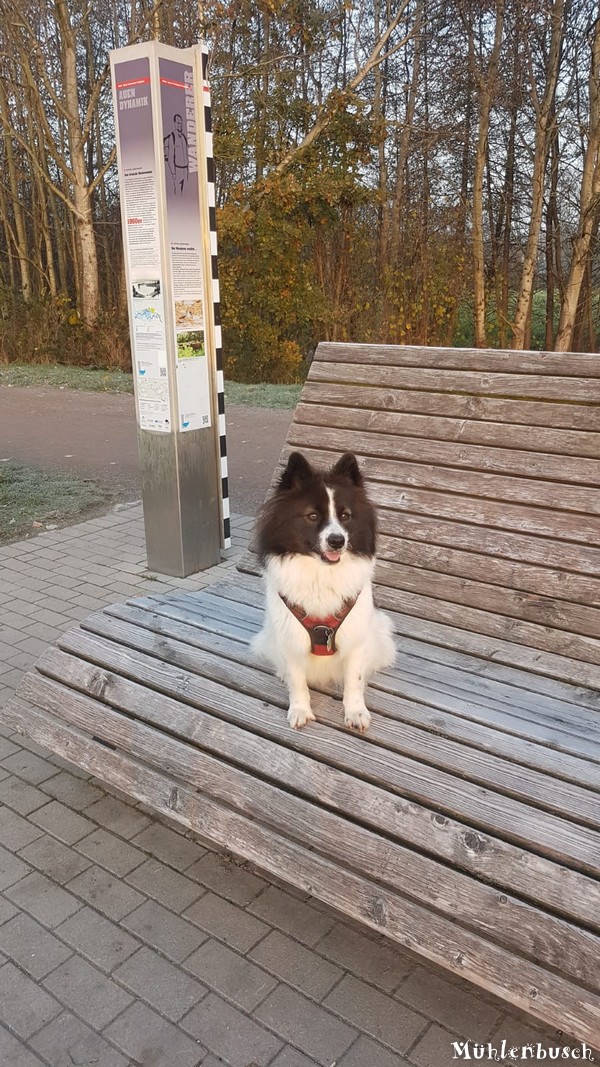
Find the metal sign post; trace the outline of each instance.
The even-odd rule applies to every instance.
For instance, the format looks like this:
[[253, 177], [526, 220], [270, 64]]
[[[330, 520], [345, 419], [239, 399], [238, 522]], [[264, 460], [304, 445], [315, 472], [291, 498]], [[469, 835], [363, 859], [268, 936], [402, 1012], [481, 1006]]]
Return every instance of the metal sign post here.
[[121, 209], [146, 542], [149, 569], [182, 577], [220, 562], [220, 549], [229, 545], [229, 526], [219, 293], [216, 263], [214, 180], [209, 90], [205, 75], [206, 52], [201, 45], [181, 50], [154, 41], [114, 50], [110, 56], [119, 167]]

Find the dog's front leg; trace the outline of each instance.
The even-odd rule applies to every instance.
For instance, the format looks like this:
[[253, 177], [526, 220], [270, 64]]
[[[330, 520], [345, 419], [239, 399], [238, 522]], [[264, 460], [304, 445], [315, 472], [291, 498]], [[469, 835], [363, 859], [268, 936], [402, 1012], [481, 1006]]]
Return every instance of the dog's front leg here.
[[306, 667], [296, 659], [289, 659], [286, 664], [284, 678], [289, 691], [289, 699], [288, 720], [293, 729], [299, 729], [310, 721], [314, 721], [315, 717], [311, 709], [310, 700], [310, 695], [306, 679]]
[[370, 714], [365, 704], [364, 695], [366, 680], [365, 664], [361, 661], [361, 657], [356, 651], [347, 661], [344, 667], [343, 690], [344, 720], [347, 725], [362, 732], [366, 731], [371, 721]]

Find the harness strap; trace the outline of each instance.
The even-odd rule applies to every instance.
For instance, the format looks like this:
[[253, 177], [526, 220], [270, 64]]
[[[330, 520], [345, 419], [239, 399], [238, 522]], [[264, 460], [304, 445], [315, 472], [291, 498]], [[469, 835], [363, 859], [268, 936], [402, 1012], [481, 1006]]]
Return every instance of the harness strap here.
[[338, 629], [355, 604], [358, 598], [346, 599], [338, 611], [324, 618], [309, 615], [300, 605], [290, 602], [283, 594], [279, 594], [282, 600], [308, 633], [311, 641], [311, 653], [320, 656], [329, 656], [336, 653], [335, 637]]

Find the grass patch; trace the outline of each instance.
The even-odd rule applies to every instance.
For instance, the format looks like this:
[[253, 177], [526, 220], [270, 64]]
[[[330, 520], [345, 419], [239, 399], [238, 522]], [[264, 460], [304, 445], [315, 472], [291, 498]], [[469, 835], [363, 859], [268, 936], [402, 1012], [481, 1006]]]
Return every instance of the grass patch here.
[[[64, 388], [124, 394], [133, 392], [132, 375], [119, 371], [70, 366], [33, 364], [10, 364], [0, 366], [0, 386], [36, 386], [54, 388]], [[225, 385], [226, 402], [235, 405], [268, 408], [292, 409], [297, 405], [302, 385], [284, 385], [263, 383], [249, 384], [227, 381]]]
[[55, 388], [64, 388], [125, 394], [133, 392], [132, 375], [118, 370], [103, 370], [86, 367], [47, 364], [9, 364], [0, 366], [0, 385], [17, 386], [37, 386]]
[[298, 384], [285, 385], [264, 383], [254, 384], [236, 383], [228, 381], [225, 384], [225, 401], [235, 405], [269, 408], [293, 409], [298, 402], [302, 386]]
[[65, 525], [86, 517], [113, 502], [115, 497], [112, 491], [92, 480], [80, 478], [69, 474], [27, 467], [10, 462], [0, 463], [0, 545], [38, 533], [45, 528]]

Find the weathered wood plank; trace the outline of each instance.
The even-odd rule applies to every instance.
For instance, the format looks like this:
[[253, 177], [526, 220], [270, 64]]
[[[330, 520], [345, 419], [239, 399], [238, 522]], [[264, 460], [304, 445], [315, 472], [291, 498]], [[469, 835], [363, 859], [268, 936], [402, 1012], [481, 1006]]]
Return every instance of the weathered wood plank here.
[[[425, 464], [461, 468], [543, 479], [552, 481], [600, 487], [600, 465], [598, 461], [570, 456], [564, 457], [536, 452], [439, 441], [366, 432], [349, 431], [334, 427], [319, 427], [318, 436], [320, 448], [340, 452], [351, 449], [361, 457], [369, 456], [418, 462]], [[315, 441], [315, 429], [305, 424], [292, 423], [288, 436], [288, 446], [308, 450]]]
[[[266, 769], [268, 778], [276, 777], [276, 766], [283, 766], [284, 783], [315, 800], [319, 800], [362, 823], [491, 883], [546, 905], [551, 909], [595, 928], [597, 915], [600, 930], [600, 908], [593, 907], [596, 900], [600, 903], [600, 886], [583, 875], [487, 834], [473, 831], [466, 826], [411, 801], [389, 794], [380, 785], [354, 779], [343, 771], [318, 763], [309, 744], [301, 753], [313, 759], [310, 774], [306, 774], [303, 762], [294, 776], [283, 752], [273, 761], [270, 746], [279, 742], [245, 730], [242, 765], [257, 772]], [[92, 664], [73, 661], [73, 657], [54, 651], [53, 664], [59, 668], [50, 677], [60, 674], [65, 683], [94, 696], [102, 695], [103, 701], [118, 710], [143, 717], [150, 713], [146, 689], [141, 685]], [[223, 752], [221, 739], [229, 723], [209, 715], [202, 717], [196, 708], [191, 711], [171, 696], [159, 695], [158, 722], [168, 718], [168, 729], [185, 714], [190, 715], [194, 738], [211, 751]], [[231, 724], [243, 729], [246, 725], [242, 717]]]
[[[398, 646], [396, 665], [379, 674], [373, 683], [378, 686], [382, 678], [392, 678], [408, 672], [431, 685], [436, 677], [442, 680], [441, 691], [459, 693], [462, 699], [475, 699], [485, 706], [510, 712], [528, 721], [533, 717], [535, 722], [549, 723], [556, 720], [562, 729], [581, 733], [585, 737], [596, 737], [600, 699], [600, 692], [575, 686], [528, 672], [413, 639], [403, 633]], [[264, 601], [262, 580], [239, 574], [236, 582], [222, 581], [211, 587], [209, 594], [245, 604], [262, 614]], [[140, 599], [132, 603], [143, 608]], [[143, 609], [137, 618], [143, 619]], [[392, 621], [399, 617], [393, 612]]]
[[515, 641], [492, 637], [443, 622], [439, 622], [414, 615], [406, 609], [394, 611], [394, 624], [397, 633], [434, 645], [464, 653], [484, 660], [488, 659], [510, 668], [518, 668], [527, 672], [538, 673], [561, 682], [565, 682], [588, 691], [600, 689], [600, 670], [596, 665], [573, 659], [567, 656], [557, 655], [519, 644]]
[[600, 433], [559, 429], [539, 425], [533, 435], [530, 426], [474, 420], [391, 412], [368, 409], [299, 402], [294, 415], [294, 422], [319, 427], [336, 427], [354, 431], [367, 431], [380, 434], [464, 443], [545, 453], [600, 459]]
[[[595, 750], [590, 740], [596, 736], [597, 719], [587, 710], [568, 703], [549, 701], [534, 694], [525, 702], [521, 699], [495, 701], [461, 692], [454, 694], [447, 688], [437, 694], [427, 694], [424, 684], [410, 683], [403, 679], [398, 684], [398, 675], [393, 667], [377, 676], [372, 684], [370, 702], [375, 711], [379, 708], [377, 692], [381, 690], [395, 692], [398, 686], [402, 692], [409, 686], [410, 697], [441, 708], [447, 712], [489, 725], [584, 759], [594, 759]], [[189, 611], [185, 603], [164, 603], [148, 601], [146, 606], [167, 619], [196, 627], [198, 616]], [[235, 652], [231, 656], [223, 646], [224, 635], [219, 636], [219, 654], [264, 671], [269, 669], [257, 664], [249, 650], [241, 648], [239, 635], [233, 627], [232, 634], [236, 639]], [[213, 648], [214, 636], [209, 626], [199, 625], [194, 643]], [[426, 681], [428, 675], [425, 666], [421, 678]], [[83, 628], [93, 628], [93, 624], [85, 622]], [[202, 629], [206, 635], [203, 641], [200, 635]], [[330, 689], [335, 695], [339, 695], [337, 690]], [[158, 631], [158, 625], [150, 627]]]
[[[301, 731], [291, 731], [280, 711], [270, 707], [250, 708], [247, 693], [247, 670], [228, 662], [228, 685], [219, 684], [138, 652], [134, 653], [112, 642], [84, 632], [72, 631], [63, 636], [60, 645], [64, 650], [147, 685], [169, 696], [182, 697], [189, 703], [222, 717], [245, 722], [247, 727], [302, 751], [307, 744], [312, 755], [386, 788], [516, 843], [530, 847], [549, 857], [590, 872], [600, 872], [600, 840], [597, 834], [539, 809], [532, 818], [532, 807], [505, 795], [500, 799], [494, 791], [458, 778], [438, 768], [432, 768], [413, 759], [369, 743], [354, 735], [318, 722]], [[341, 723], [339, 704], [320, 694], [315, 699], [315, 711], [323, 719], [326, 712]], [[51, 649], [40, 660], [39, 669], [53, 676], [49, 666], [53, 662]]]
[[457, 497], [453, 494], [401, 487], [380, 483], [377, 487], [378, 508], [387, 508], [402, 516], [405, 512], [409, 512], [491, 527], [500, 530], [509, 530], [552, 538], [559, 541], [580, 542], [596, 547], [600, 547], [600, 517], [554, 511], [539, 507], [528, 507], [512, 503], [494, 501], [473, 497]]
[[475, 578], [465, 575], [456, 576], [442, 569], [434, 570], [427, 568], [422, 558], [416, 566], [403, 562], [380, 561], [375, 575], [379, 586], [411, 592], [509, 617], [595, 638], [600, 634], [600, 609], [572, 603], [545, 595], [528, 593], [510, 586], [499, 586], [491, 584], [480, 577]]
[[[380, 693], [369, 703], [376, 712], [370, 731], [370, 741], [441, 768], [469, 780], [491, 787], [560, 815], [567, 815], [588, 825], [600, 826], [600, 797], [577, 784], [567, 784], [520, 765], [516, 767], [509, 761], [419, 728], [404, 721], [401, 730], [398, 725], [398, 697]], [[206, 651], [191, 650], [177, 640], [166, 642], [165, 638], [100, 613], [90, 624], [91, 632], [140, 651], [162, 658], [181, 667], [220, 682], [234, 669], [230, 665], [225, 671], [219, 657]], [[235, 667], [238, 681], [248, 695], [270, 699], [281, 706], [285, 701], [285, 692], [277, 680], [261, 675], [244, 662]], [[339, 725], [338, 713], [328, 704], [324, 707], [323, 720], [330, 725]], [[600, 794], [600, 765], [596, 769], [595, 784]], [[600, 764], [600, 745], [596, 754]]]
[[[320, 899], [400, 942], [467, 979], [473, 975], [477, 983], [548, 1022], [561, 1021], [562, 1027], [593, 1044], [600, 1026], [599, 998], [526, 960], [516, 969], [512, 954], [448, 923], [442, 931], [438, 916], [341, 868], [259, 825], [256, 821], [231, 813], [207, 798], [198, 796], [183, 784], [102, 747], [75, 731], [52, 724], [53, 743], [61, 755], [72, 760], [115, 786], [129, 791], [135, 798], [187, 826], [202, 827], [202, 834], [220, 845], [231, 848], [266, 871], [304, 888]], [[26, 717], [39, 738], [48, 735], [48, 721], [30, 706], [12, 704], [13, 723], [22, 730]]]
[[[490, 698], [447, 686], [438, 692], [417, 683], [402, 671], [391, 671], [381, 675], [368, 692], [368, 702], [374, 712], [382, 711], [380, 689], [393, 695], [391, 716], [400, 722], [411, 724], [534, 769], [539, 770], [556, 778], [594, 789], [598, 787], [598, 768], [588, 763], [590, 747], [588, 738], [583, 737], [576, 746], [583, 755], [576, 756], [564, 751], [564, 729], [551, 727], [544, 721], [541, 726], [529, 722], [525, 709], [518, 709], [512, 715], [510, 705], [498, 703], [499, 709], [507, 714], [502, 722], [496, 713], [493, 722], [488, 722], [485, 701]], [[213, 636], [169, 615], [142, 609], [134, 605], [113, 605], [103, 613], [157, 634], [250, 666], [255, 665], [251, 652], [237, 643], [220, 637], [216, 646]], [[155, 640], [133, 632], [124, 643], [144, 651], [152, 650]], [[193, 653], [176, 652], [176, 663], [190, 667], [194, 664]], [[84, 627], [99, 633], [101, 616], [96, 615], [85, 621]], [[261, 688], [260, 677], [256, 683], [256, 692], [268, 696], [270, 680], [267, 674], [267, 692]], [[424, 664], [423, 676], [429, 681], [427, 660]], [[391, 703], [384, 701], [387, 710]]]
[[452, 418], [480, 419], [494, 422], [509, 423], [528, 423], [532, 426], [539, 426], [598, 432], [598, 415], [596, 406], [579, 403], [536, 401], [528, 399], [506, 399], [445, 393], [441, 394], [385, 387], [345, 384], [323, 381], [314, 382], [309, 380], [305, 384], [302, 393], [302, 402], [337, 405], [412, 413], [426, 415], [440, 415]]
[[[529, 709], [539, 707], [547, 718], [558, 714], [562, 720], [576, 723], [579, 711], [583, 708], [596, 712], [600, 711], [600, 691], [534, 673], [530, 671], [466, 653], [408, 636], [404, 620], [397, 633], [401, 634], [400, 654], [409, 654], [418, 664], [418, 673], [423, 674], [424, 660], [429, 673], [432, 667], [441, 667], [445, 672], [449, 670], [461, 676], [460, 688], [482, 692], [484, 703], [495, 700], [513, 707], [523, 707], [529, 714]], [[211, 588], [211, 593], [235, 601], [240, 597], [244, 598], [243, 602], [262, 611], [264, 606], [264, 589], [261, 577], [238, 572], [235, 583], [228, 580], [215, 583]], [[403, 618], [396, 613], [391, 613], [392, 621]], [[133, 603], [142, 607], [142, 600], [138, 597]]]
[[533, 351], [514, 351], [488, 349], [348, 343], [344, 342], [320, 342], [314, 362], [355, 363], [374, 365], [410, 366], [419, 368], [452, 369], [463, 371], [508, 372], [512, 375], [580, 376], [586, 378], [600, 378], [600, 362], [596, 353], [564, 353]]
[[[271, 745], [258, 756], [263, 773], [277, 780], [277, 785], [236, 768], [205, 752], [206, 730], [217, 733], [211, 752], [220, 752], [229, 760], [245, 760], [249, 740], [242, 730], [204, 717], [200, 725], [188, 708], [178, 706], [169, 720], [169, 730], [177, 733], [176, 739], [161, 732], [165, 719], [158, 697], [147, 693], [142, 721], [133, 721], [89, 698], [29, 674], [20, 698], [86, 733], [94, 722], [94, 736], [132, 757], [179, 778], [217, 800], [226, 795], [229, 804], [245, 815], [254, 816], [260, 811], [260, 821], [347, 867], [350, 862], [354, 869], [486, 935], [492, 927], [499, 931], [499, 942], [519, 953], [554, 967], [570, 977], [589, 982], [600, 951], [600, 940], [593, 934], [540, 911], [511, 896], [501, 900], [497, 891], [397, 844], [340, 816], [339, 800], [333, 812], [317, 806], [312, 795], [308, 801], [281, 788], [284, 783], [307, 793], [303, 783], [324, 770], [310, 760]], [[345, 783], [339, 774], [335, 783], [330, 780], [325, 784], [328, 805], [344, 784], [356, 791], [356, 782]], [[134, 706], [139, 695], [130, 684]], [[594, 986], [600, 990], [600, 974]]]
[[459, 519], [451, 520], [428, 516], [384, 510], [379, 513], [379, 526], [381, 534], [401, 539], [396, 545], [381, 538], [380, 543], [388, 555], [398, 553], [394, 558], [400, 558], [403, 539], [458, 548], [481, 554], [549, 567], [561, 573], [579, 573], [595, 577], [600, 573], [600, 551], [596, 548], [580, 544], [554, 541], [550, 539], [462, 523]]
[[[414, 567], [476, 581], [485, 581], [510, 590], [513, 596], [517, 592], [538, 594], [543, 597], [565, 602], [564, 607], [567, 612], [573, 611], [573, 605], [583, 604], [595, 609], [600, 608], [600, 579], [522, 562], [508, 560], [498, 557], [480, 555], [452, 547], [412, 541], [404, 538], [400, 541], [383, 536], [379, 541], [378, 564], [375, 577], [379, 584], [393, 584], [393, 569], [400, 563], [405, 566]], [[599, 627], [597, 623], [594, 633], [597, 635]]]
[[600, 663], [600, 640], [516, 619], [497, 615], [483, 610], [436, 599], [427, 595], [378, 586], [378, 601], [385, 608], [407, 614], [412, 614], [422, 619], [459, 627], [477, 634], [509, 641], [516, 641], [521, 645], [591, 664], [597, 667]]
[[[590, 747], [591, 738], [596, 736], [597, 720], [583, 709], [570, 704], [556, 706], [534, 697], [524, 707], [522, 702], [496, 702], [463, 693], [454, 696], [447, 690], [427, 698], [424, 685], [412, 683], [411, 697], [428, 703], [447, 712], [503, 730], [553, 748], [562, 754], [568, 753], [586, 759], [594, 759], [594, 746]], [[197, 616], [189, 611], [185, 603], [165, 603], [144, 601], [144, 605], [175, 625], [197, 626]], [[398, 681], [398, 673], [391, 667], [376, 677], [370, 691], [370, 707], [375, 710], [380, 710], [379, 690], [396, 693], [397, 687], [402, 691], [411, 684], [404, 680]], [[270, 671], [256, 662], [248, 648], [244, 649], [236, 642], [233, 653], [229, 653], [224, 643], [224, 637], [220, 634], [218, 649], [220, 655], [271, 675]], [[214, 639], [209, 626], [196, 629], [194, 639], [186, 635], [185, 640], [200, 647], [212, 648]], [[97, 615], [83, 624], [84, 629], [95, 630]], [[165, 628], [155, 623], [150, 628], [162, 633]], [[325, 688], [321, 690], [339, 695], [338, 690]], [[109, 611], [119, 617], [118, 605]], [[385, 713], [395, 715], [386, 704]], [[263, 678], [259, 684], [264, 686], [268, 684]], [[422, 678], [428, 678], [426, 668]], [[203, 628], [205, 633], [204, 640], [201, 635]]]
[[[491, 708], [500, 709], [533, 722], [558, 724], [563, 731], [572, 732], [598, 744], [598, 716], [593, 711], [585, 710], [564, 697], [572, 691], [549, 697], [532, 692], [529, 686], [525, 690], [504, 686], [501, 696], [497, 686], [495, 697], [488, 681], [484, 681], [485, 703]], [[211, 587], [199, 592], [198, 596], [205, 614], [207, 608], [209, 615], [219, 602], [232, 601], [236, 604], [235, 615], [241, 603], [253, 633], [262, 625], [263, 605], [259, 590], [245, 591], [235, 584], [218, 589]], [[134, 607], [147, 605], [160, 611], [161, 605], [178, 607], [180, 611], [179, 618], [191, 618], [187, 594], [177, 594], [171, 597], [160, 596], [132, 601]], [[419, 668], [423, 679], [430, 679], [429, 666], [421, 654], [420, 659], [412, 658], [415, 669]], [[390, 667], [378, 677], [396, 676], [397, 667]], [[472, 661], [466, 665], [466, 671], [478, 668], [478, 661]], [[244, 655], [236, 644], [235, 658], [241, 660]], [[520, 678], [521, 683], [527, 686], [530, 676], [526, 674]], [[600, 694], [596, 694], [595, 708], [600, 709]], [[471, 675], [462, 671], [462, 681], [470, 680]], [[87, 622], [83, 622], [84, 628], [94, 628]], [[109, 608], [106, 613], [111, 614], [113, 609]], [[224, 614], [232, 609], [224, 609]], [[447, 678], [447, 668], [443, 670]], [[405, 647], [403, 642], [400, 651]]]
[[600, 400], [600, 381], [585, 377], [557, 376], [537, 374], [522, 375], [498, 372], [472, 372], [431, 368], [343, 362], [333, 364], [314, 360], [309, 371], [309, 381], [314, 382], [320, 381], [383, 386], [439, 393], [443, 392], [512, 398], [529, 398], [539, 400], [581, 402], [588, 404], [597, 404]]
[[[378, 491], [378, 482], [386, 482], [392, 485], [437, 490], [444, 492], [523, 504], [540, 506], [559, 511], [573, 511], [593, 515], [600, 515], [600, 498], [596, 489], [531, 478], [504, 475], [443, 466], [433, 467], [420, 463], [366, 456], [361, 459], [361, 470], [375, 495]], [[311, 446], [304, 449], [305, 453], [314, 465], [324, 468], [334, 465], [340, 454]], [[292, 449], [286, 446], [274, 475], [274, 480], [278, 478]]]

